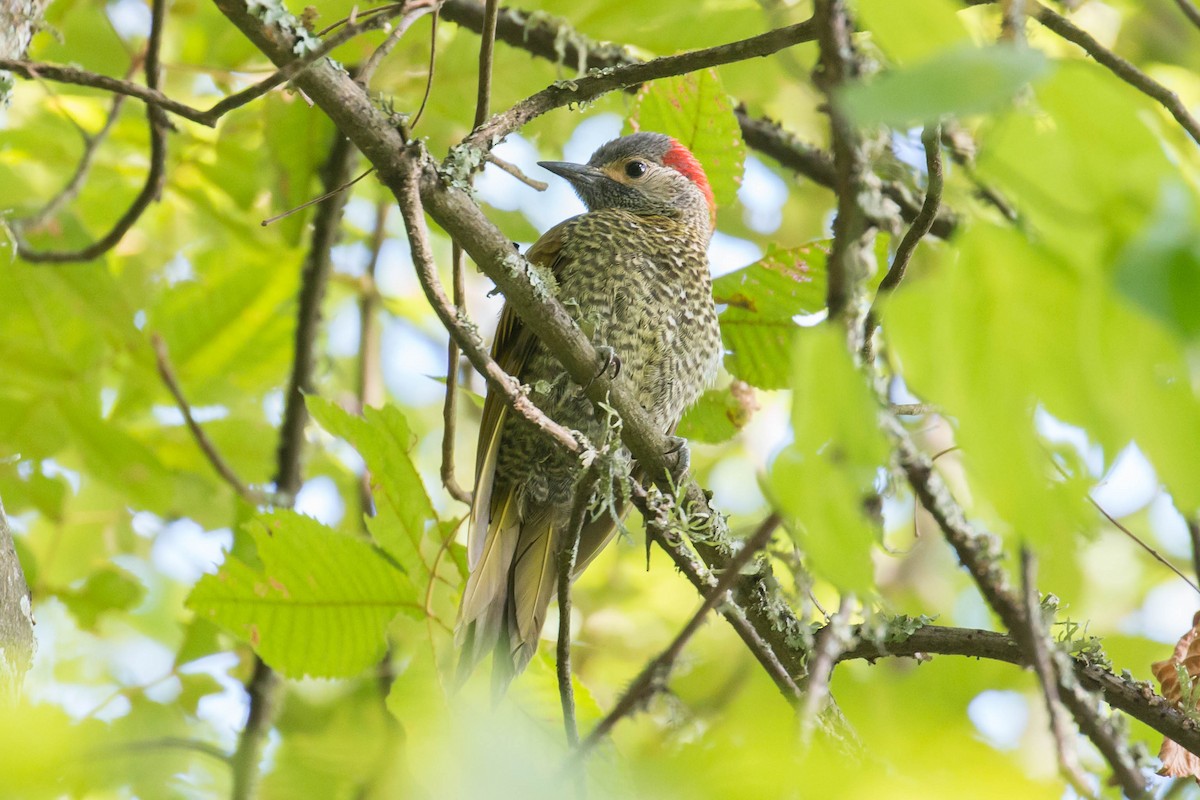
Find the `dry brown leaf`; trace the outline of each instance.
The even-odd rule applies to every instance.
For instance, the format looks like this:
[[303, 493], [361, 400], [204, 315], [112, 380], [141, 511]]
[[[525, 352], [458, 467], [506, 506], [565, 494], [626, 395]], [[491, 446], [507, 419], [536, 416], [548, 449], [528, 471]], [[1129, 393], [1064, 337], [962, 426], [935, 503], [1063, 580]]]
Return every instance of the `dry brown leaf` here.
[[[1200, 611], [1193, 618], [1193, 627], [1181, 637], [1170, 659], [1153, 663], [1150, 668], [1160, 683], [1163, 696], [1177, 704], [1182, 703], [1182, 694], [1177, 667], [1181, 664], [1192, 679], [1200, 678]], [[1163, 765], [1157, 774], [1169, 777], [1192, 777], [1200, 784], [1200, 758], [1168, 738], [1164, 739], [1159, 755]]]
[[1200, 782], [1200, 758], [1170, 739], [1166, 738], [1160, 748], [1159, 757], [1162, 762], [1162, 767], [1156, 774], [1167, 777], [1192, 777]]

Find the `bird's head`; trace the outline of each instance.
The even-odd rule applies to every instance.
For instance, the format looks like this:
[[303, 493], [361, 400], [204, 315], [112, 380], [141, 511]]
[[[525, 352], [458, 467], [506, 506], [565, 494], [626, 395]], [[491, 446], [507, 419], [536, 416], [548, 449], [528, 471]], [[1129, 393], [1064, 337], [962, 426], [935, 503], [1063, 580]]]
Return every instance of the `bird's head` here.
[[568, 180], [590, 212], [606, 208], [621, 208], [637, 214], [679, 217], [710, 234], [715, 224], [715, 200], [706, 176], [698, 160], [684, 145], [667, 135], [649, 132], [639, 132], [610, 141], [598, 148], [586, 164], [563, 162], [539, 162], [540, 166]]

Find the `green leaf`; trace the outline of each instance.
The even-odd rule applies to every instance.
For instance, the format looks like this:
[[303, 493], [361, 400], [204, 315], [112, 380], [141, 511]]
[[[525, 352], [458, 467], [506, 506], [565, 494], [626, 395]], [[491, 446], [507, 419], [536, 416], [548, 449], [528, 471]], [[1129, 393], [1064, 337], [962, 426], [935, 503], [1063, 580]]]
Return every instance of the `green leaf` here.
[[[1111, 80], [1111, 75], [1099, 65], [1078, 61], [1058, 63], [1054, 73], [1035, 87], [1036, 106], [1012, 111], [994, 123], [978, 161], [980, 176], [1018, 197], [1021, 215], [1058, 256], [1079, 271], [1089, 272], [1108, 267], [1132, 237], [1139, 234], [1160, 202], [1163, 181], [1178, 182], [1180, 169], [1169, 158], [1155, 122], [1157, 112], [1146, 98]], [[1097, 120], [1122, 120], [1122, 124], [1097, 124]]]
[[112, 741], [103, 739], [104, 727], [94, 723], [81, 725], [72, 722], [65, 711], [55, 705], [31, 705], [20, 703], [6, 706], [5, 713], [0, 716], [0, 747], [5, 752], [21, 755], [5, 759], [5, 768], [0, 771], [0, 796], [18, 798], [55, 798], [63, 796], [64, 782], [78, 781], [87, 770], [79, 754]]
[[689, 440], [715, 444], [729, 440], [748, 423], [757, 405], [753, 389], [742, 381], [736, 381], [727, 388], [706, 391], [692, 407], [686, 411], [676, 430], [676, 434]]
[[745, 146], [731, 100], [724, 91], [716, 71], [708, 69], [685, 75], [662, 79], [648, 84], [639, 91], [629, 122], [632, 130], [654, 131], [672, 136], [688, 148], [703, 166], [718, 205], [724, 206], [734, 202], [741, 179], [745, 157]]
[[727, 307], [720, 313], [722, 339], [727, 352], [725, 367], [732, 375], [760, 388], [779, 389], [789, 385], [789, 368], [793, 340], [799, 328], [793, 317], [819, 312], [825, 305], [825, 267], [826, 251], [820, 243], [786, 250], [773, 250], [758, 262], [719, 278], [713, 284], [714, 301]]
[[369, 472], [376, 514], [366, 518], [367, 527], [380, 546], [399, 563], [423, 597], [429, 593], [435, 614], [447, 625], [452, 625], [456, 613], [453, 598], [462, 579], [451, 551], [462, 546], [452, 543], [458, 521], [444, 523], [439, 521], [410, 453], [416, 441], [403, 414], [394, 406], [365, 409], [363, 417], [350, 414], [332, 402], [315, 396], [306, 399], [311, 414], [327, 431], [346, 440], [363, 456]]
[[997, 45], [985, 48], [966, 47], [944, 52], [913, 66], [889, 71], [869, 82], [847, 86], [839, 92], [837, 99], [846, 113], [859, 125], [868, 126], [882, 124], [903, 128], [939, 119], [947, 115], [968, 115], [992, 111], [1008, 103], [1017, 92], [1049, 71], [1049, 62], [1039, 50]]
[[1200, 305], [1196, 302], [1200, 295], [1200, 226], [1196, 225], [1197, 211], [1195, 199], [1182, 185], [1166, 185], [1158, 208], [1146, 227], [1122, 253], [1115, 266], [1114, 279], [1118, 290], [1182, 339], [1194, 341], [1200, 337]]
[[1033, 246], [1014, 230], [979, 224], [963, 235], [959, 255], [944, 258], [933, 278], [904, 287], [888, 305], [883, 329], [904, 367], [907, 384], [916, 394], [943, 407], [957, 423], [955, 438], [967, 468], [974, 502], [967, 507], [998, 534], [1017, 533], [1025, 540], [1060, 549], [1059, 555], [1068, 555], [1074, 547], [1071, 533], [1085, 526], [1085, 504], [1079, 484], [1062, 481], [1033, 422], [1038, 404], [1058, 419], [1097, 432], [1109, 458], [1128, 440], [1106, 422], [1093, 394], [1099, 375], [1090, 372], [1080, 354], [1095, 349], [1087, 341], [1099, 327], [1083, 299], [1087, 291], [1063, 264], [1043, 248]]
[[413, 584], [366, 543], [339, 533], [310, 518], [291, 512], [277, 511], [248, 526], [262, 562], [261, 572], [230, 556], [218, 574], [203, 577], [186, 600], [189, 608], [248, 642], [269, 666], [288, 677], [351, 677], [379, 661], [386, 649], [385, 629], [389, 621], [398, 611], [420, 612]]
[[[340, 696], [311, 698], [293, 695], [276, 726], [282, 741], [273, 758], [274, 768], [264, 777], [259, 797], [263, 800], [291, 800], [295, 798], [350, 798], [362, 795], [364, 776], [372, 776], [372, 789], [380, 790], [379, 777], [404, 754], [398, 747], [395, 725], [381, 706], [376, 688], [365, 681]], [[377, 797], [395, 797], [407, 794], [393, 791], [373, 795]]]
[[774, 502], [786, 516], [815, 572], [845, 591], [867, 592], [874, 585], [871, 552], [878, 537], [878, 523], [865, 511], [880, 470], [887, 463], [889, 448], [878, 426], [879, 405], [846, 349], [844, 337], [837, 327], [826, 325], [804, 331], [798, 338], [794, 357], [792, 422], [796, 440], [780, 453], [767, 479]]
[[84, 630], [94, 630], [100, 616], [108, 612], [130, 610], [139, 604], [145, 595], [145, 588], [135, 576], [119, 568], [109, 567], [92, 573], [79, 589], [57, 594]]
[[872, 39], [896, 63], [910, 63], [927, 58], [941, 51], [960, 46], [969, 40], [969, 33], [957, 14], [963, 7], [952, 0], [907, 0], [901, 3], [894, 0], [855, 0], [854, 5], [856, 18], [862, 29], [870, 31]]

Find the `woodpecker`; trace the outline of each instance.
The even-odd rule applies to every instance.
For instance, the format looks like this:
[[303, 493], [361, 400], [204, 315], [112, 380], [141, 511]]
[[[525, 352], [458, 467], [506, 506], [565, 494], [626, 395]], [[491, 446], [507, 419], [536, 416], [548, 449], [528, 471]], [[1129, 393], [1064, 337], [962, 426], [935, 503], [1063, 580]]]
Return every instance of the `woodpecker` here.
[[[672, 434], [684, 411], [714, 379], [723, 353], [706, 253], [715, 226], [715, 201], [705, 173], [695, 156], [675, 139], [659, 133], [639, 132], [603, 144], [586, 163], [539, 162], [541, 166], [568, 181], [589, 211], [552, 227], [525, 253], [529, 260], [554, 274], [557, 296], [610, 358], [618, 381], [628, 386], [664, 433]], [[512, 412], [496, 392], [488, 392], [482, 416], [468, 547], [470, 572], [459, 611], [460, 672], [464, 677], [491, 649], [495, 687], [501, 692], [525, 667], [535, 652], [547, 609], [557, 587], [557, 555], [569, 525], [575, 485], [582, 469], [576, 457], [560, 448], [524, 418]], [[530, 388], [530, 398], [550, 417], [598, 442], [607, 423], [556, 360], [506, 306], [502, 312], [492, 352], [499, 365]], [[614, 536], [614, 514], [583, 525], [575, 578]]]

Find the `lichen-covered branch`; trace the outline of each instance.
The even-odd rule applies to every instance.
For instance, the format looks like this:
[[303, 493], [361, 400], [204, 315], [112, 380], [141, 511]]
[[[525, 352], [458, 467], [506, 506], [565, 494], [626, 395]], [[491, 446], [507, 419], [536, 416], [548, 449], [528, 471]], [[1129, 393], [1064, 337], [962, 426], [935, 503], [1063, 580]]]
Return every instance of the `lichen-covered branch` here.
[[[603, 360], [564, 308], [545, 287], [532, 267], [512, 249], [510, 241], [490, 222], [462, 189], [444, 181], [435, 163], [415, 145], [411, 145], [350, 78], [327, 63], [317, 63], [295, 79], [298, 85], [352, 140], [377, 169], [380, 179], [398, 196], [403, 196], [404, 180], [416, 180], [426, 213], [464, 247], [484, 272], [495, 281], [525, 325], [560, 359], [570, 376], [582, 385], [599, 373]], [[744, 611], [746, 636], [763, 641], [789, 675], [803, 675], [804, 631], [785, 601], [766, 566], [738, 578], [732, 591], [735, 605]], [[1200, 734], [1179, 710], [1147, 688], [1139, 689], [1100, 666], [1083, 664], [1076, 669], [1084, 688], [1101, 691], [1107, 701], [1188, 747], [1200, 750]], [[650, 476], [658, 478], [668, 494], [665, 435], [654, 427], [633, 397], [605, 376], [598, 377], [587, 390], [593, 400], [606, 400], [622, 416], [622, 439]], [[697, 551], [717, 573], [728, 564], [734, 552], [723, 526], [698, 485], [689, 481], [678, 502], [686, 504], [692, 519], [709, 518], [711, 525], [694, 544]], [[942, 504], [949, 496], [922, 455], [901, 440], [897, 452], [923, 504], [938, 510], [939, 525], [966, 525], [958, 506]], [[219, 8], [276, 64], [289, 59], [287, 22], [266, 25], [237, 0], [215, 0]], [[991, 568], [981, 557], [987, 548], [976, 537], [960, 542], [967, 559], [985, 573]], [[1001, 654], [1011, 651], [1011, 646], [980, 636], [975, 641]], [[842, 659], [857, 653], [880, 647], [849, 648]], [[997, 581], [988, 581], [988, 586], [1006, 587], [1002, 573]]]
[[466, 143], [483, 150], [489, 149], [505, 136], [551, 110], [571, 104], [587, 102], [611, 91], [622, 89], [656, 79], [689, 73], [706, 68], [767, 55], [802, 42], [811, 41], [814, 35], [813, 21], [809, 20], [746, 39], [700, 50], [607, 68], [570, 81], [560, 81], [525, 99], [481, 125], [467, 138]]
[[862, 336], [861, 318], [865, 313], [865, 283], [872, 270], [872, 247], [874, 230], [866, 209], [877, 206], [878, 188], [870, 171], [870, 159], [865, 136], [841, 110], [836, 94], [841, 87], [857, 79], [859, 75], [858, 57], [851, 39], [853, 27], [846, 4], [840, 0], [818, 0], [813, 7], [821, 56], [813, 80], [826, 96], [831, 132], [837, 211], [833, 226], [833, 240], [827, 262], [827, 304], [829, 321], [845, 326], [852, 352], [860, 349]]
[[[499, 10], [496, 35], [498, 40], [538, 57], [566, 65], [581, 73], [591, 70], [603, 70], [644, 63], [624, 47], [612, 43], [595, 41], [575, 30], [564, 20], [531, 15], [519, 9], [507, 8]], [[829, 154], [798, 139], [772, 120], [752, 116], [740, 105], [735, 110], [747, 146], [773, 159], [786, 169], [792, 170], [827, 188], [835, 188], [834, 168]], [[901, 219], [896, 219], [892, 211], [872, 218], [873, 224], [886, 229], [898, 228], [902, 220], [913, 221], [922, 206], [907, 186], [895, 181], [883, 181], [883, 194], [896, 205]], [[476, 0], [447, 0], [442, 7], [442, 17], [478, 33], [483, 29], [484, 5]], [[932, 234], [944, 239], [950, 236], [958, 223], [957, 215], [943, 207], [934, 223]]]

